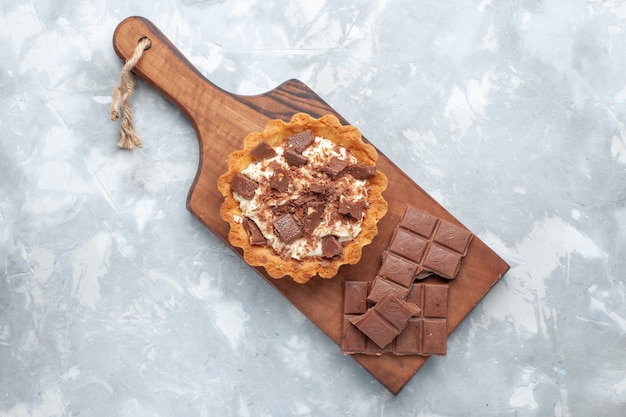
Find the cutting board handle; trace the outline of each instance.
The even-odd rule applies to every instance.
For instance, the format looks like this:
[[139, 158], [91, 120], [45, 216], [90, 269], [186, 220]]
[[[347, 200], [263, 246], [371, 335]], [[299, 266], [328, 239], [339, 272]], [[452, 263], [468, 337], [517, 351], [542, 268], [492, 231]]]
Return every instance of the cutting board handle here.
[[142, 17], [135, 16], [124, 19], [116, 28], [113, 37], [113, 47], [118, 56], [125, 61], [131, 57], [140, 39], [146, 37], [150, 39], [151, 45], [143, 54], [133, 71], [139, 76], [158, 90], [176, 105], [196, 124], [216, 111], [228, 106], [228, 102], [236, 101], [232, 95], [219, 88], [203, 76], [152, 22]]

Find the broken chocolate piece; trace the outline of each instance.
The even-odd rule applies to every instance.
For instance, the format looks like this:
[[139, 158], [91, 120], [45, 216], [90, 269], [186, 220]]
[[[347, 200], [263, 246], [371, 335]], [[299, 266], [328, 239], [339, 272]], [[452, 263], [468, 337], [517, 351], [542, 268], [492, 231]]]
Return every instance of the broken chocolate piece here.
[[273, 157], [277, 155], [275, 149], [270, 145], [264, 141], [259, 143], [256, 147], [251, 150], [250, 153], [255, 159], [260, 160], [268, 159]]
[[347, 172], [351, 175], [356, 179], [365, 180], [374, 177], [376, 173], [376, 166], [372, 166], [363, 164], [355, 164], [348, 167]]
[[376, 314], [370, 312], [356, 318], [350, 319], [351, 323], [353, 324], [380, 348], [384, 348], [391, 343], [400, 331], [388, 323], [383, 318]]
[[284, 172], [280, 171], [276, 171], [270, 179], [270, 186], [271, 188], [284, 193], [288, 192], [290, 184], [291, 183], [288, 175]]
[[266, 243], [266, 239], [259, 228], [257, 224], [252, 220], [246, 217], [243, 220], [243, 225], [249, 236], [250, 242], [253, 245], [263, 245]]
[[231, 190], [236, 193], [247, 199], [250, 199], [254, 197], [255, 192], [258, 187], [258, 183], [250, 179], [243, 174], [237, 173], [233, 179], [231, 183]]
[[309, 161], [307, 157], [304, 156], [300, 153], [295, 150], [295, 148], [290, 146], [283, 153], [284, 158], [289, 165], [298, 166], [306, 165]]
[[323, 203], [315, 207], [311, 206], [307, 207], [307, 211], [303, 221], [304, 223], [303, 230], [307, 235], [311, 235], [315, 229], [319, 226], [323, 217], [324, 211]]
[[322, 253], [324, 258], [333, 258], [338, 256], [343, 253], [343, 247], [339, 241], [336, 237], [331, 235], [327, 235], [322, 238]]
[[314, 182], [309, 185], [309, 191], [318, 194], [324, 194], [326, 191], [326, 186], [320, 183], [319, 183]]
[[321, 172], [323, 172], [333, 178], [337, 177], [349, 164], [345, 161], [335, 157], [330, 160], [326, 165], [321, 168]]
[[300, 228], [292, 215], [287, 213], [279, 217], [274, 220], [273, 224], [276, 231], [280, 239], [285, 243], [289, 243], [303, 236], [303, 232], [301, 228]]
[[392, 342], [395, 338], [406, 326], [410, 318], [416, 315], [420, 312], [420, 308], [415, 304], [404, 301], [393, 295], [389, 295], [384, 298], [377, 304], [371, 308], [364, 314], [355, 318], [349, 320], [369, 338], [381, 348], [384, 348]]
[[292, 200], [295, 205], [300, 206], [314, 206], [314, 207], [325, 204], [325, 201], [321, 200], [319, 195], [312, 193], [308, 193], [301, 196], [294, 200]]
[[342, 194], [339, 199], [339, 203], [338, 212], [342, 215], [349, 217], [356, 220], [360, 220], [362, 218], [366, 208], [366, 202], [363, 200], [355, 201], [351, 201], [344, 196]]
[[287, 138], [286, 140], [288, 147], [293, 147], [297, 153], [302, 153], [306, 147], [310, 145], [314, 141], [315, 137], [314, 136], [313, 131], [309, 130], [307, 131], [301, 132], [293, 135]]

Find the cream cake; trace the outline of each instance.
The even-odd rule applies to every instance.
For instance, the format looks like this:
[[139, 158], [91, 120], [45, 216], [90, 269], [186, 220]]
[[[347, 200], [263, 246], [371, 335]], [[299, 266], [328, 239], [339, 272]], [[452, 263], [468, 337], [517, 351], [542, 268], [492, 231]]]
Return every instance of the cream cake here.
[[353, 264], [360, 261], [362, 246], [369, 244], [377, 232], [377, 222], [387, 212], [387, 205], [381, 194], [387, 183], [386, 177], [376, 167], [377, 153], [372, 146], [363, 142], [359, 130], [353, 127], [341, 125], [336, 117], [327, 114], [318, 120], [300, 112], [287, 123], [277, 120], [270, 121], [263, 132], [250, 133], [244, 140], [244, 149], [231, 154], [228, 159], [229, 171], [218, 180], [218, 186], [225, 199], [220, 211], [221, 218], [230, 224], [229, 242], [243, 249], [246, 262], [254, 266], [263, 266], [271, 277], [278, 278], [289, 275], [302, 284], [315, 275], [325, 278], [333, 278], [342, 264]]

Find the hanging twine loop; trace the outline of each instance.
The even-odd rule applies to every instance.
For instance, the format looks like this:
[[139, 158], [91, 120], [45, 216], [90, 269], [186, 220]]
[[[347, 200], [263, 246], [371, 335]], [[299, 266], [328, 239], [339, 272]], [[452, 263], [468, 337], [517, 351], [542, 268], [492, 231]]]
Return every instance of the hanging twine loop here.
[[125, 149], [131, 149], [135, 147], [142, 147], [143, 143], [139, 136], [135, 133], [133, 122], [133, 116], [129, 101], [130, 97], [134, 94], [135, 82], [135, 77], [131, 71], [137, 64], [143, 55], [144, 51], [150, 48], [151, 44], [150, 38], [145, 37], [140, 38], [132, 56], [126, 61], [121, 71], [120, 81], [118, 85], [113, 89], [110, 116], [111, 121], [117, 121], [121, 115], [122, 119], [120, 126], [120, 135], [118, 141], [118, 147]]

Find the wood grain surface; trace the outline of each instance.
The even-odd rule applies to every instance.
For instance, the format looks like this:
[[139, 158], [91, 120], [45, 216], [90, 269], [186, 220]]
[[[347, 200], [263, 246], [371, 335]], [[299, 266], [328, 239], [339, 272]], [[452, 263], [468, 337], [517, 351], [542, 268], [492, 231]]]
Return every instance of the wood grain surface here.
[[[294, 113], [304, 112], [316, 117], [329, 113], [337, 116], [343, 124], [350, 124], [301, 81], [291, 79], [269, 92], [255, 96], [244, 96], [228, 93], [207, 80], [150, 21], [140, 17], [129, 17], [120, 23], [114, 32], [113, 43], [116, 53], [124, 60], [129, 59], [140, 37], [149, 37], [153, 44], [144, 54], [133, 72], [152, 85], [176, 105], [186, 115], [196, 131], [200, 147], [199, 167], [188, 196], [187, 209], [227, 245], [228, 224], [219, 218], [219, 208], [223, 199], [217, 188], [217, 178], [227, 170], [226, 160], [231, 151], [242, 148], [244, 136], [253, 131], [262, 131], [267, 121], [271, 119], [289, 120]], [[379, 151], [378, 169], [387, 175], [389, 182], [388, 188], [383, 194], [389, 205], [388, 214], [379, 222], [379, 233], [372, 243], [364, 248], [362, 259], [357, 265], [340, 267], [338, 276], [329, 280], [314, 278], [306, 284], [297, 284], [289, 277], [276, 280], [267, 276], [263, 268], [254, 268], [258, 273], [334, 341], [339, 345], [342, 323], [343, 283], [347, 280], [372, 280], [380, 265], [380, 256], [386, 247], [406, 205], [414, 205], [443, 219], [462, 226], [457, 220]], [[478, 238], [474, 236], [458, 276], [450, 282], [449, 297], [448, 333], [451, 333], [510, 267]], [[383, 355], [371, 356], [358, 354], [352, 357], [393, 394], [397, 394], [424, 364], [428, 357], [412, 355], [406, 356]], [[240, 250], [231, 246], [232, 250], [241, 255]], [[342, 355], [338, 345], [337, 354]]]

